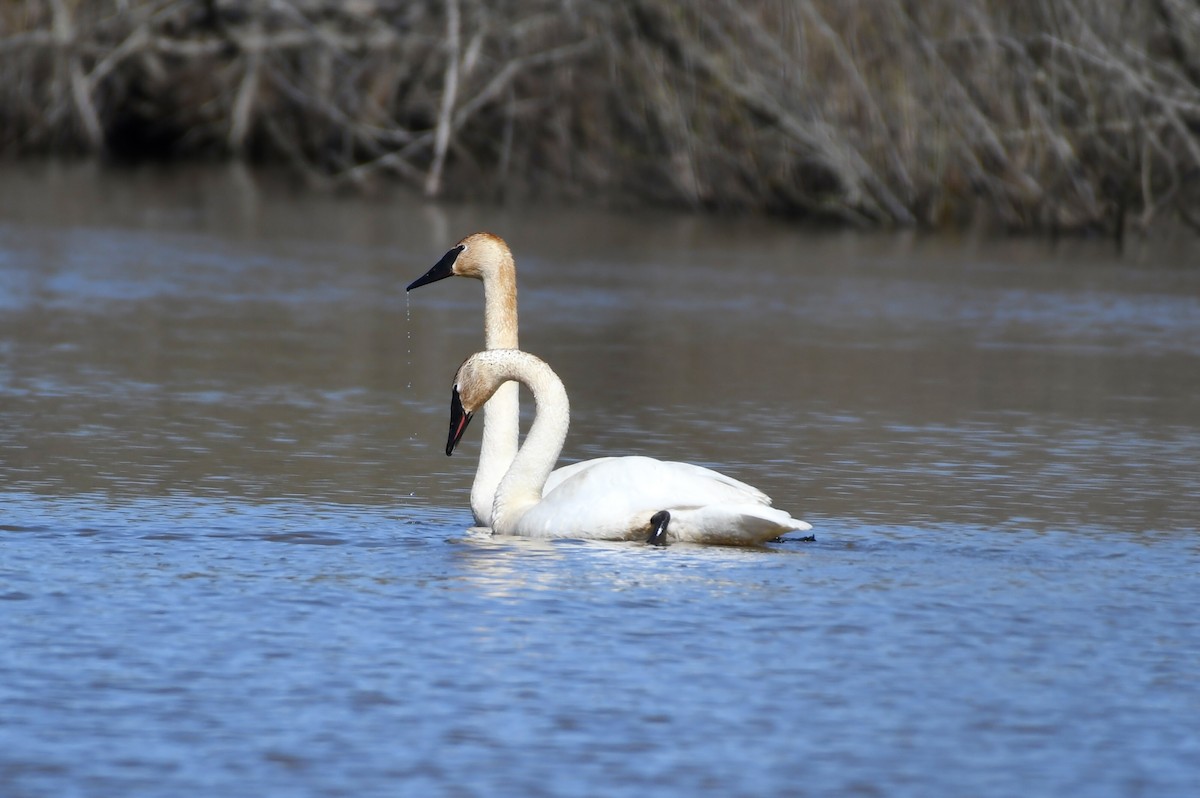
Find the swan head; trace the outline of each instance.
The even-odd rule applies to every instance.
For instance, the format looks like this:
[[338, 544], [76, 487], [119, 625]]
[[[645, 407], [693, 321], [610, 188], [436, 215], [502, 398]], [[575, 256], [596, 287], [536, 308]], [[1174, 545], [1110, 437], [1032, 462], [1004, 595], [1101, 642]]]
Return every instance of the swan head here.
[[447, 456], [452, 455], [475, 412], [487, 402], [495, 392], [500, 383], [495, 374], [494, 356], [485, 351], [471, 356], [462, 364], [456, 374], [452, 392], [450, 414], [450, 425], [446, 449]]
[[[490, 349], [473, 354], [465, 360], [456, 373], [452, 391], [450, 426], [446, 449], [447, 456], [452, 454], [474, 414], [487, 403], [502, 385], [509, 380], [525, 381], [534, 380], [540, 385], [548, 381], [558, 384], [558, 390], [562, 392], [561, 383], [546, 364], [535, 356], [516, 349]], [[561, 401], [563, 408], [568, 407], [564, 391]], [[535, 387], [535, 401], [538, 395]]]
[[505, 241], [496, 235], [486, 232], [478, 232], [465, 237], [452, 248], [432, 267], [423, 275], [408, 285], [407, 291], [453, 276], [462, 276], [484, 279], [505, 269], [514, 269], [511, 251]]

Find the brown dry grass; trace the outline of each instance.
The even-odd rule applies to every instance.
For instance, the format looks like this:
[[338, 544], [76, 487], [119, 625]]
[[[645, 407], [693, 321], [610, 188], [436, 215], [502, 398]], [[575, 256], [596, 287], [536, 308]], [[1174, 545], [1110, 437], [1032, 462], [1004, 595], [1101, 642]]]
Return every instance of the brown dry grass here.
[[983, 220], [1014, 229], [1123, 231], [1167, 216], [1200, 223], [1200, 0], [628, 0], [614, 3], [579, 0], [243, 0], [31, 0], [0, 3], [0, 153], [96, 152], [124, 158], [217, 156], [286, 161], [317, 184], [359, 184], [398, 176], [432, 195], [531, 196], [652, 201], [706, 208], [753, 209], [868, 225], [960, 226]]

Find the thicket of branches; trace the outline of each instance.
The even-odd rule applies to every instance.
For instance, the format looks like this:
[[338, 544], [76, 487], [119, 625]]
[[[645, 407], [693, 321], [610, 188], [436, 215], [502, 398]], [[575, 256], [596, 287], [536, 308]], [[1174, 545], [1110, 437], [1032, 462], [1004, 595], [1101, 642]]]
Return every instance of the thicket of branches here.
[[283, 160], [316, 182], [336, 184], [400, 178], [435, 194], [628, 198], [711, 208], [746, 208], [871, 224], [943, 226], [987, 219], [1014, 229], [1122, 229], [1169, 215], [1200, 226], [1200, 0], [500, 0], [28, 0], [0, 5], [0, 151], [8, 155], [89, 151], [130, 158], [211, 155]]

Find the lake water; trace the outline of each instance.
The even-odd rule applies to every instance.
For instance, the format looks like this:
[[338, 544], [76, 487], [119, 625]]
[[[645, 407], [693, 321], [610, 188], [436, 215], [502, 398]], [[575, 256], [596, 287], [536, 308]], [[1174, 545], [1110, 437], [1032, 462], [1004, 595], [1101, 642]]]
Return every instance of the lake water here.
[[[1112, 244], [808, 232], [761, 220], [425, 204], [409, 198], [316, 196], [235, 170], [115, 174], [87, 166], [6, 166], [0, 179], [0, 796], [806, 796], [1176, 796], [1200, 794], [1200, 251], [1194, 236]], [[461, 235], [484, 228], [508, 238], [520, 266], [522, 345], [554, 365], [572, 396], [573, 423], [564, 460], [636, 452], [712, 465], [759, 486], [814, 527], [815, 543], [786, 540], [755, 549], [499, 539], [471, 532], [468, 498], [480, 433], [472, 428], [453, 459], [443, 456], [451, 376], [482, 340], [481, 286], [461, 279], [403, 293]]]

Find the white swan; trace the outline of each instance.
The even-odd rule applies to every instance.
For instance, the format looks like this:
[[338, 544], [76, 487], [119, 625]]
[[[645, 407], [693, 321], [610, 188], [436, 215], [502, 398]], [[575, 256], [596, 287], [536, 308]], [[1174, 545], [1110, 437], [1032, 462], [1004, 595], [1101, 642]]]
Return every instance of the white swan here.
[[[453, 276], [471, 277], [483, 281], [485, 301], [485, 348], [490, 349], [518, 349], [517, 289], [515, 263], [510, 249], [502, 238], [486, 232], [478, 232], [463, 238], [423, 275], [407, 286], [407, 291]], [[471, 493], [471, 507], [477, 525], [492, 527], [492, 508], [497, 487], [517, 452], [519, 432], [519, 408], [518, 385], [514, 382], [502, 386], [486, 405], [479, 465]], [[583, 461], [555, 470], [548, 478], [544, 489], [548, 493], [570, 476], [589, 467], [596, 461]]]
[[481, 407], [510, 379], [524, 384], [533, 394], [537, 413], [527, 437], [498, 486], [492, 510], [492, 528], [495, 533], [542, 538], [563, 537], [620, 540], [642, 539], [658, 544], [679, 541], [725, 544], [754, 544], [770, 540], [788, 532], [809, 530], [812, 526], [770, 506], [770, 499], [756, 488], [704, 467], [637, 456], [601, 458], [576, 465], [552, 492], [542, 492], [565, 440], [569, 425], [569, 403], [564, 386], [548, 365], [533, 355], [514, 349], [495, 349], [474, 354], [458, 369], [453, 390], [447, 455], [452, 454], [474, 412]]

